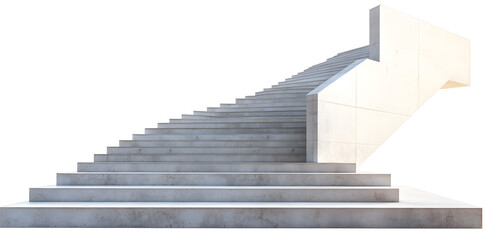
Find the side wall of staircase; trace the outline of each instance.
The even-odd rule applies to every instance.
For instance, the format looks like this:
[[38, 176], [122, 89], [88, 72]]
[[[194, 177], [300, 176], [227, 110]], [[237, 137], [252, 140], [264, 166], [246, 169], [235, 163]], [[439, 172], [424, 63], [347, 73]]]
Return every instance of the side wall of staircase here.
[[359, 59], [307, 94], [307, 162], [346, 162], [360, 164], [439, 89], [466, 86], [470, 85], [470, 45], [469, 40], [384, 6], [379, 6], [370, 10], [370, 59]]

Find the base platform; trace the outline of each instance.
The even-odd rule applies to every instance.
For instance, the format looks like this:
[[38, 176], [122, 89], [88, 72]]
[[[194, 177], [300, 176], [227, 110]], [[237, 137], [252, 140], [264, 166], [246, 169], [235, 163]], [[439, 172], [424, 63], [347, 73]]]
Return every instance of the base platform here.
[[0, 208], [0, 227], [74, 227], [97, 228], [139, 227], [158, 228], [172, 227], [179, 228], [201, 228], [205, 227], [214, 228], [224, 227], [241, 228], [273, 228], [277, 227], [290, 228], [294, 227], [301, 228], [482, 228], [482, 209], [422, 191], [405, 187], [400, 187], [400, 202], [380, 203], [360, 203], [356, 202], [340, 203], [333, 202], [317, 203], [304, 203], [292, 202], [288, 203], [208, 202], [155, 202], [147, 203], [125, 202], [94, 202], [88, 203], [68, 202], [53, 203], [29, 202], [16, 204]]

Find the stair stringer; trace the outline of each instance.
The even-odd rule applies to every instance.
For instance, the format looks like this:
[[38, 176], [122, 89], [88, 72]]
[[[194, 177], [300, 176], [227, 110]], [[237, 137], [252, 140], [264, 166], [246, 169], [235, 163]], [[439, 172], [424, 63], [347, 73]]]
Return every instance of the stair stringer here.
[[359, 59], [307, 94], [307, 155], [307, 162], [348, 162], [360, 164], [409, 118], [417, 109], [439, 89], [466, 86], [470, 85], [470, 45], [469, 40], [384, 6], [379, 6], [370, 10], [370, 59]]

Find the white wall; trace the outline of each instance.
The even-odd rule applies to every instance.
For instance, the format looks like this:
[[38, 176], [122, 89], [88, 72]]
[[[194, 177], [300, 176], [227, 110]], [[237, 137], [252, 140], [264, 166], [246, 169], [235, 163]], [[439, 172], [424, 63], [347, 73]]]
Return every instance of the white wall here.
[[[28, 187], [55, 184], [55, 172], [74, 172], [78, 161], [92, 161], [93, 153], [104, 153], [107, 146], [117, 145], [119, 139], [130, 139], [132, 133], [143, 133], [144, 127], [154, 127], [160, 122], [225, 102], [259, 91], [339, 52], [368, 44], [368, 10], [381, 3], [463, 36], [471, 40], [471, 88], [441, 90], [413, 116], [363, 164], [361, 170], [393, 173], [393, 185], [412, 186], [480, 206], [485, 207], [484, 184], [485, 109], [485, 75], [483, 63], [485, 37], [481, 25], [485, 20], [479, 1], [276, 1], [101, 1], [48, 1], [0, 1], [0, 205], [28, 200]], [[23, 235], [53, 234], [50, 238], [59, 239], [69, 233], [74, 239], [83, 239], [91, 235], [101, 236], [116, 235], [123, 238], [136, 237], [140, 234], [176, 234], [180, 236], [198, 236], [204, 234], [225, 239], [231, 233], [238, 239], [251, 234], [269, 237], [295, 238], [303, 234], [338, 234], [342, 237], [363, 236], [384, 237], [389, 234], [404, 238], [412, 234], [449, 237], [484, 235], [482, 230], [454, 231], [405, 231], [401, 234], [385, 231], [341, 231], [337, 230], [289, 231], [244, 231], [239, 233], [220, 231], [187, 231], [173, 230], [129, 231], [92, 230], [88, 231], [44, 230], [15, 231], [1, 229], [0, 233]]]

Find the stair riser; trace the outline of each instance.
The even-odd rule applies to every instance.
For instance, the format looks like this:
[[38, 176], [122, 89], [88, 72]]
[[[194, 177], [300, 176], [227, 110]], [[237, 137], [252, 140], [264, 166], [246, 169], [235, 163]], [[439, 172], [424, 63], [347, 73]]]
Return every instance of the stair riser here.
[[[268, 88], [264, 88], [263, 91], [260, 91], [256, 92], [257, 95], [262, 94], [267, 94], [294, 93], [303, 93], [311, 91], [314, 88], [311, 86], [297, 86], [295, 87], [280, 87], [276, 89], [272, 87]], [[285, 82], [280, 82], [277, 84], [283, 83]]]
[[302, 104], [306, 105], [306, 95], [300, 98], [282, 99], [238, 99], [236, 100], [236, 104], [254, 104], [252, 103], [259, 104], [264, 104], [281, 103], [285, 103], [290, 102], [295, 103]]
[[332, 173], [355, 173], [357, 165], [348, 163], [265, 163], [261, 162], [257, 163], [232, 163], [228, 162], [214, 163], [205, 163], [189, 162], [181, 163], [177, 162], [157, 163], [145, 163], [141, 162], [135, 163], [115, 163], [90, 162], [86, 163], [78, 163], [78, 172], [298, 172], [302, 173], [309, 172]]
[[313, 189], [309, 188], [305, 189], [247, 189], [243, 188], [239, 189], [219, 189], [209, 188], [205, 189], [193, 188], [169, 189], [171, 188], [159, 189], [133, 188], [129, 189], [109, 188], [95, 189], [97, 188], [73, 188], [69, 189], [61, 188], [35, 188], [30, 190], [30, 202], [337, 202], [397, 202], [399, 198], [399, 189]]
[[218, 141], [234, 140], [238, 141], [241, 140], [245, 141], [248, 140], [261, 141], [265, 140], [284, 141], [306, 141], [306, 134], [301, 133], [299, 134], [247, 134], [219, 135], [215, 134], [183, 135], [157, 135], [133, 134], [133, 140], [169, 140], [173, 141], [182, 140], [207, 141], [217, 140]]
[[200, 116], [200, 115], [198, 116], [194, 115], [182, 114], [182, 119], [194, 119], [201, 120], [214, 118], [211, 116]]
[[158, 128], [163, 129], [168, 129], [175, 128], [179, 129], [184, 128], [296, 128], [307, 127], [305, 122], [296, 123], [170, 123], [172, 124], [160, 123], [158, 124]]
[[[314, 86], [296, 85], [297, 83], [298, 85], [298, 81], [294, 82], [290, 82], [282, 81], [283, 82], [279, 82], [275, 85], [271, 85], [271, 87], [269, 88], [265, 88], [264, 91], [270, 93], [280, 91], [280, 92], [287, 91], [310, 91], [314, 89]], [[308, 82], [312, 82], [310, 81], [306, 81], [302, 80], [302, 83]], [[293, 84], [295, 85], [283, 86], [286, 84]]]
[[276, 90], [266, 90], [254, 93], [257, 96], [273, 95], [286, 94], [305, 94], [309, 93], [312, 89], [286, 89], [282, 90], [278, 89], [274, 89]]
[[252, 104], [221, 104], [221, 108], [231, 109], [232, 108], [244, 108], [253, 107], [257, 108], [262, 107], [302, 107], [306, 108], [306, 104], [302, 102], [300, 103], [294, 103], [288, 102], [286, 103], [272, 103]]
[[305, 116], [306, 118], [306, 111], [295, 111], [289, 112], [277, 111], [255, 112], [226, 112], [228, 113], [220, 112], [216, 113], [212, 112], [201, 112], [197, 111], [193, 114], [197, 116], [228, 117], [239, 117], [237, 116], [246, 117], [268, 116], [298, 116], [302, 117]]
[[300, 93], [296, 94], [280, 94], [262, 95], [250, 96], [246, 96], [246, 99], [271, 99], [288, 98], [301, 98], [305, 96], [306, 96], [307, 93]]
[[302, 106], [300, 107], [254, 107], [242, 108], [244, 107], [238, 108], [209, 108], [208, 107], [207, 112], [251, 112], [272, 111], [306, 111], [306, 106]]
[[161, 155], [113, 155], [97, 154], [93, 157], [95, 162], [153, 162], [192, 161], [196, 162], [200, 161], [221, 162], [228, 161], [239, 162], [237, 161], [246, 162], [253, 162], [257, 161], [270, 162], [305, 162], [305, 155], [298, 155], [294, 154], [290, 155], [280, 155], [272, 154], [268, 155], [260, 154], [255, 155], [243, 154], [214, 154], [210, 155], [194, 154]]
[[304, 87], [281, 87], [278, 89], [269, 88], [265, 88], [262, 90], [267, 91], [273, 92], [278, 91], [295, 90], [301, 90], [310, 91], [314, 89], [311, 87], [306, 87], [302, 86]]
[[307, 129], [303, 128], [228, 128], [224, 129], [220, 128], [216, 128], [204, 129], [200, 128], [198, 129], [146, 129], [144, 134], [236, 134], [267, 133], [305, 133]]
[[250, 208], [232, 207], [188, 207], [180, 206], [176, 208], [167, 206], [126, 207], [78, 207], [52, 208], [47, 207], [27, 208], [0, 208], [0, 226], [5, 227], [67, 227], [124, 228], [128, 227], [163, 228], [245, 228], [340, 228], [344, 227], [355, 228], [482, 228], [482, 213], [481, 208], [455, 208], [451, 209], [441, 208], [362, 208], [328, 208], [308, 207], [304, 208], [290, 207], [254, 207]]
[[116, 174], [96, 173], [85, 174], [81, 173], [69, 174], [59, 173], [57, 176], [57, 185], [121, 185], [126, 186], [141, 185], [172, 185], [195, 186], [390, 186], [391, 178], [389, 174], [336, 174], [330, 173], [318, 174], [300, 174], [296, 173], [288, 174], [283, 173], [279, 174], [250, 173], [244, 174], [224, 174], [212, 173], [208, 174], [204, 173], [191, 173], [171, 174], [173, 173], [158, 174], [154, 173], [150, 174], [145, 173], [141, 174], [135, 173], [126, 174], [120, 173]]
[[238, 117], [234, 118], [215, 118], [193, 119], [170, 119], [170, 123], [239, 123], [243, 122], [245, 123], [249, 123], [256, 122], [254, 123], [267, 122], [271, 123], [282, 122], [304, 122], [306, 121], [306, 117], [297, 117], [292, 116], [288, 117], [253, 117], [255, 118], [248, 117], [242, 118]]
[[150, 147], [242, 147], [251, 148], [258, 147], [262, 148], [267, 147], [289, 147], [306, 148], [306, 141], [128, 141], [122, 140], [119, 145], [121, 147], [133, 147], [137, 148]]
[[107, 150], [107, 154], [137, 154], [141, 155], [146, 154], [208, 154], [296, 154], [300, 155], [306, 153], [306, 148], [297, 148], [293, 147], [281, 148], [273, 148], [275, 147], [267, 148], [256, 147], [252, 148], [234, 147], [232, 148], [227, 146], [225, 147], [212, 147], [192, 148], [185, 148], [181, 147], [171, 148], [127, 148], [109, 147]]

